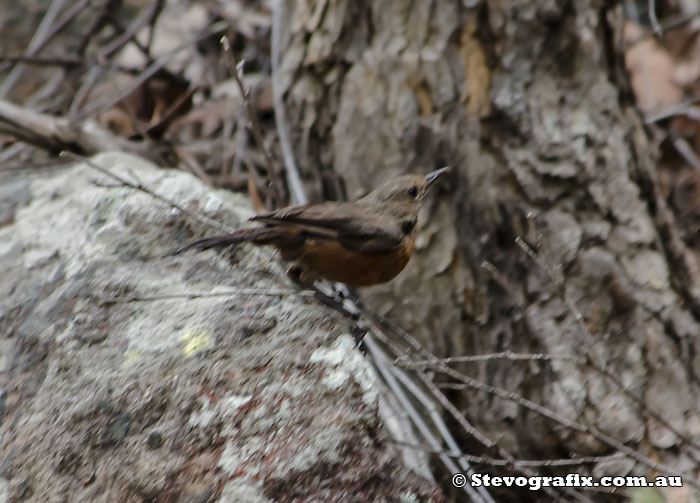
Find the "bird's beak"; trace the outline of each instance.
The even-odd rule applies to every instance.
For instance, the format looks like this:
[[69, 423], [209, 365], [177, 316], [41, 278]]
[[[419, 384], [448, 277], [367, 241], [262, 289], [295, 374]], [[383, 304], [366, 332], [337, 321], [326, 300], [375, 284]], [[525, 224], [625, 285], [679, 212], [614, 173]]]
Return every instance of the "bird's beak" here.
[[430, 173], [425, 176], [426, 188], [428, 188], [446, 173], [450, 171], [451, 168], [448, 166], [437, 170]]

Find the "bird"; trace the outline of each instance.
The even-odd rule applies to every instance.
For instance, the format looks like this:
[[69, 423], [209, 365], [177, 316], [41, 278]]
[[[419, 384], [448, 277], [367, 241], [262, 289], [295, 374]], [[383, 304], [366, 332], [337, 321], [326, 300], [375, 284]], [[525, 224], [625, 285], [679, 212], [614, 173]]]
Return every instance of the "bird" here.
[[232, 233], [202, 239], [182, 246], [166, 255], [176, 255], [192, 249], [201, 251], [216, 248], [223, 248], [246, 242], [261, 246], [270, 245], [278, 249], [283, 259], [292, 263], [286, 273], [295, 283], [311, 286], [318, 278], [355, 287], [362, 287], [385, 283], [393, 279], [404, 269], [412, 254], [416, 241], [418, 215], [430, 187], [451, 169], [445, 167], [424, 175], [409, 174], [394, 178], [355, 202], [327, 202], [319, 204], [295, 205], [253, 216], [249, 220], [261, 223], [260, 227], [245, 228]]

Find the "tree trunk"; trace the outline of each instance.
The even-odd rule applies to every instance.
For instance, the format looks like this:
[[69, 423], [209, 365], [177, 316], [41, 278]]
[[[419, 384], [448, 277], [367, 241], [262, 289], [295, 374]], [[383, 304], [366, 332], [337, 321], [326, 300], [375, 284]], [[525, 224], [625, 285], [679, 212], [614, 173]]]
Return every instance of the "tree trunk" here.
[[[497, 352], [540, 353], [584, 360], [522, 361], [498, 360], [466, 364], [461, 370], [487, 384], [521, 394], [578, 423], [595, 428], [644, 455], [697, 479], [700, 431], [700, 360], [697, 335], [700, 331], [700, 277], [696, 251], [688, 248], [657, 184], [653, 149], [630, 98], [620, 59], [621, 11], [605, 2], [589, 0], [559, 2], [534, 0], [474, 2], [332, 0], [285, 3], [278, 88], [283, 92], [296, 157], [313, 198], [358, 197], [385, 179], [407, 172], [424, 173], [447, 164], [454, 167], [453, 176], [435, 193], [421, 219], [417, 253], [397, 281], [365, 291], [365, 300], [418, 338], [438, 356], [473, 355]], [[456, 398], [466, 416], [492, 439], [521, 457], [560, 458], [564, 452], [598, 456], [618, 450], [595, 435], [565, 427], [513, 401], [469, 388]], [[615, 465], [610, 475], [655, 474], [649, 464], [636, 459]], [[519, 238], [536, 252], [535, 260], [515, 240]]]

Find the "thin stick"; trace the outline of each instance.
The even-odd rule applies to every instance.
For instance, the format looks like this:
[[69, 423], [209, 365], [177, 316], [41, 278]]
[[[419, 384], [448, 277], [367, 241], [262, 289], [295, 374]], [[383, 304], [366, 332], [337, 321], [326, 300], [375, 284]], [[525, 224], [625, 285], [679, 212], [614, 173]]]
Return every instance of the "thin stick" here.
[[[691, 13], [671, 17], [658, 24], [662, 32], [666, 32], [680, 28], [696, 19], [700, 16], [700, 9]], [[643, 34], [624, 44], [624, 45], [620, 50], [625, 51], [637, 44], [657, 34], [654, 30]]]
[[432, 449], [428, 446], [393, 440], [389, 440], [393, 443], [404, 446], [408, 448], [433, 454], [444, 455], [452, 458], [463, 459], [475, 464], [485, 464], [495, 466], [501, 466], [508, 467], [511, 463], [521, 467], [546, 467], [569, 466], [577, 466], [585, 464], [593, 464], [624, 459], [624, 455], [620, 453], [607, 456], [594, 456], [566, 459], [534, 460], [529, 460], [517, 459], [514, 461], [510, 461], [481, 456], [470, 455], [445, 449]]
[[[250, 95], [250, 89], [246, 88], [242, 80], [243, 67], [245, 62], [236, 60], [231, 49], [229, 39], [224, 35], [220, 41], [223, 48], [225, 56], [224, 60], [236, 83], [243, 100], [247, 118], [250, 124], [250, 130], [256, 143], [262, 151], [265, 158], [269, 175], [274, 181], [275, 175], [278, 171], [276, 167], [275, 157], [273, 151], [267, 148], [263, 131], [251, 102]], [[282, 192], [278, 187], [278, 192]]]
[[54, 56], [50, 57], [41, 57], [25, 55], [12, 56], [8, 55], [0, 55], [0, 62], [19, 63], [37, 66], [61, 66], [70, 69], [84, 65], [87, 65], [87, 60], [80, 58]]
[[651, 26], [654, 32], [657, 36], [661, 36], [663, 34], [663, 30], [659, 22], [656, 12], [656, 4], [655, 0], [648, 0], [648, 15]]
[[658, 121], [664, 120], [677, 115], [684, 115], [695, 120], [700, 120], [700, 110], [692, 106], [696, 104], [700, 101], [700, 96], [696, 95], [681, 102], [655, 111], [646, 113], [644, 116], [644, 120], [645, 124], [651, 124]]
[[273, 104], [275, 112], [275, 121], [284, 163], [286, 170], [288, 185], [293, 204], [304, 204], [308, 202], [294, 157], [286, 121], [286, 116], [279, 76], [280, 59], [281, 29], [285, 0], [276, 0], [273, 9], [273, 17], [271, 39], [271, 71], [273, 95]]
[[[99, 50], [99, 60], [106, 60], [120, 49], [136, 36], [141, 27], [148, 23], [152, 23], [158, 16], [161, 12], [163, 7], [163, 0], [157, 0], [150, 5], [142, 9], [142, 11], [126, 30], [120, 36], [113, 40], [107, 45]], [[150, 31], [152, 36], [153, 30]]]
[[[25, 55], [32, 56], [36, 54], [50, 37], [51, 31], [51, 27], [59, 14], [63, 7], [64, 0], [53, 0], [33, 36], [26, 50]], [[24, 69], [24, 65], [20, 63], [13, 68], [0, 86], [0, 97], [5, 96], [12, 88], [20, 77]]]
[[250, 97], [250, 90], [246, 88], [242, 81], [241, 75], [244, 63], [244, 61], [237, 61], [233, 55], [228, 37], [222, 35], [220, 42], [226, 55], [225, 62], [236, 83], [242, 98], [250, 126], [250, 129], [256, 141], [263, 153], [269, 165], [273, 165], [274, 159], [272, 151], [267, 148], [263, 132], [259, 123], [256, 119], [257, 115], [253, 109]]
[[541, 354], [532, 354], [514, 353], [510, 351], [479, 355], [461, 356], [442, 358], [435, 360], [409, 360], [402, 357], [397, 359], [394, 364], [404, 367], [421, 367], [434, 366], [435, 362], [444, 364], [457, 363], [467, 363], [480, 362], [494, 360], [519, 361], [546, 361], [561, 360], [574, 361], [582, 363], [586, 360], [573, 356]]
[[210, 218], [190, 210], [183, 206], [153, 191], [140, 183], [134, 183], [118, 175], [87, 158], [67, 151], [63, 151], [58, 155], [86, 163], [91, 168], [119, 182], [124, 186], [129, 187], [147, 194], [154, 198], [159, 200], [182, 212], [191, 218], [218, 231], [229, 233], [235, 232], [235, 230]]
[[674, 134], [670, 135], [673, 144], [677, 152], [683, 157], [685, 161], [697, 171], [700, 172], [700, 159], [695, 153], [692, 148], [687, 141], [683, 138]]
[[164, 300], [178, 300], [182, 299], [191, 300], [206, 298], [249, 296], [267, 296], [282, 297], [296, 294], [305, 297], [313, 297], [315, 292], [306, 290], [299, 291], [290, 289], [262, 289], [249, 288], [233, 291], [209, 293], [197, 293], [169, 294], [149, 296], [141, 296], [137, 295], [125, 297], [114, 297], [104, 298], [100, 300], [100, 305], [106, 305], [126, 303], [147, 302], [152, 302]]

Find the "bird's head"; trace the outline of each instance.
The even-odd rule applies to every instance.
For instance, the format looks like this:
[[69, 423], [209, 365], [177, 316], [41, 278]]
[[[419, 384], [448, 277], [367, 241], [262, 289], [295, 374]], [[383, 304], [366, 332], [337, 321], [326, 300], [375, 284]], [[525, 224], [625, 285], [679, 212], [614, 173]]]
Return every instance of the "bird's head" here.
[[387, 209], [396, 216], [401, 216], [400, 213], [406, 214], [411, 213], [416, 215], [431, 186], [446, 173], [450, 171], [450, 167], [445, 167], [424, 175], [404, 175], [389, 181], [363, 198], [362, 200], [371, 203], [379, 204]]

